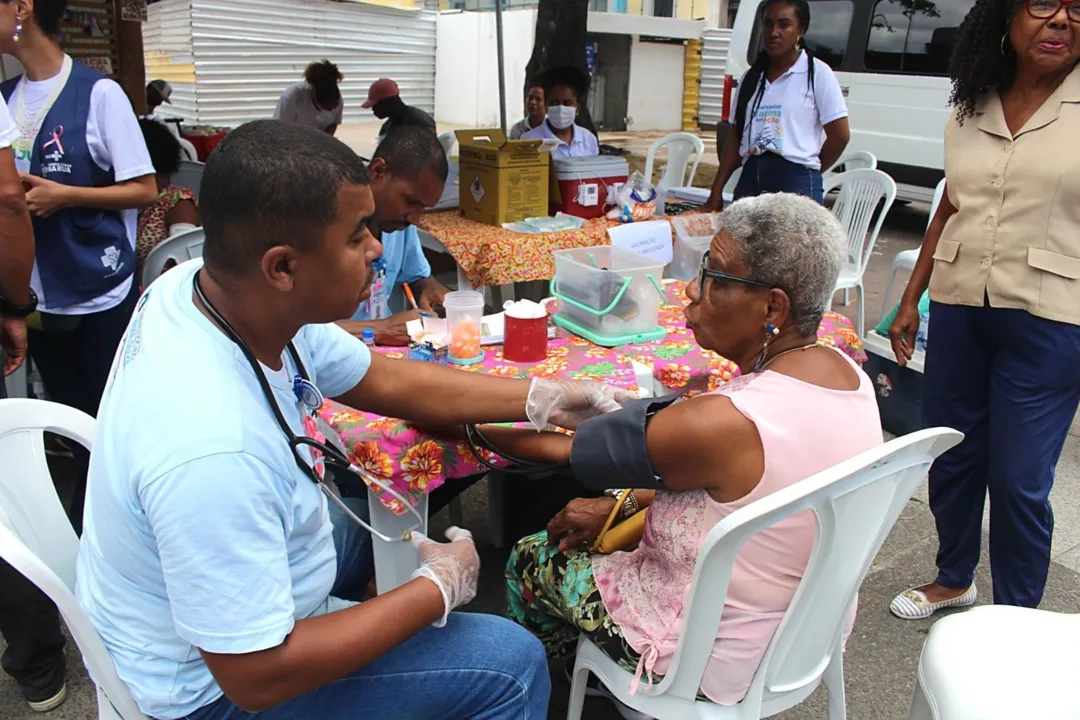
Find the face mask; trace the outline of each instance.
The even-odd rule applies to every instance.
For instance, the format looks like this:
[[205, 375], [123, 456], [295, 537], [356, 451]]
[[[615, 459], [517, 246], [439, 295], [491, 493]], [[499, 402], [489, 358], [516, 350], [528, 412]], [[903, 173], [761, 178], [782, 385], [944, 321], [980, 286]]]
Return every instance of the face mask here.
[[568, 106], [552, 106], [547, 109], [547, 118], [553, 127], [559, 130], [563, 130], [568, 128], [573, 124], [576, 117], [576, 108]]

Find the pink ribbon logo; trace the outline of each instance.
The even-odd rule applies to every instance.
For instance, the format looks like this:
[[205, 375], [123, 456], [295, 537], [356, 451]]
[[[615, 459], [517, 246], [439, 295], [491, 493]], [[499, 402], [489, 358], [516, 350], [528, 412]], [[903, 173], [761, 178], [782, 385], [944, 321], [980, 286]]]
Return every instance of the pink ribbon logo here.
[[44, 144], [42, 150], [46, 149], [54, 144], [57, 150], [60, 155], [65, 154], [61, 142], [61, 138], [63, 134], [63, 126], [56, 126], [51, 133], [52, 139]]

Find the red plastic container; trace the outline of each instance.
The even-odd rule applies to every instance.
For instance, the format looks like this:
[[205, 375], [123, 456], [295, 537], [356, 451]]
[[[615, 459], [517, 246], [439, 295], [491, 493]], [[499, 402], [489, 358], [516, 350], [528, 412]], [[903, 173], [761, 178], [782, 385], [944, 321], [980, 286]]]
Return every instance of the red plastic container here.
[[627, 160], [609, 155], [585, 158], [562, 158], [554, 160], [556, 177], [561, 202], [552, 202], [551, 216], [560, 211], [578, 217], [589, 219], [603, 216], [608, 210], [616, 192], [628, 180], [629, 172]]
[[547, 355], [548, 333], [548, 316], [526, 319], [516, 318], [506, 315], [504, 319], [504, 339], [503, 356], [505, 360], [512, 362], [531, 363], [544, 361]]

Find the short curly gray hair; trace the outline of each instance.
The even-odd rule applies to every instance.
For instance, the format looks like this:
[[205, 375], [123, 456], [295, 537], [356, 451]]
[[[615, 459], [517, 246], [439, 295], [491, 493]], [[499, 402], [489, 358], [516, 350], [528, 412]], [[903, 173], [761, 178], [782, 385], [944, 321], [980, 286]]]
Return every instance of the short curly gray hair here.
[[790, 299], [792, 320], [802, 335], [816, 334], [824, 312], [830, 301], [846, 255], [847, 237], [844, 229], [832, 213], [809, 198], [788, 193], [776, 193], [743, 199], [730, 205], [719, 217], [718, 230], [726, 232], [738, 242], [743, 263], [747, 269], [749, 278], [784, 290]]

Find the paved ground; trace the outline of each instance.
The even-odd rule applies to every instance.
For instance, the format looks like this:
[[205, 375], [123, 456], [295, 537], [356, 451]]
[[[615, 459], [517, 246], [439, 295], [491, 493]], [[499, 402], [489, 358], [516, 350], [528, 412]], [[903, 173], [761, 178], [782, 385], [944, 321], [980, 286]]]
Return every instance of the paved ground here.
[[[848, 716], [854, 720], [889, 720], [905, 718], [921, 647], [931, 622], [900, 622], [887, 613], [888, 602], [895, 593], [931, 577], [936, 540], [924, 486], [910, 503], [885, 544], [862, 587], [858, 619], [845, 656]], [[1055, 611], [1080, 613], [1080, 426], [1074, 424], [1058, 467], [1057, 482], [1052, 498], [1056, 520], [1053, 561], [1043, 608]], [[900, 250], [917, 247], [926, 219], [926, 206], [896, 206], [877, 245], [867, 275], [867, 326], [871, 328], [881, 314], [882, 295], [893, 256]], [[468, 610], [499, 613], [503, 600], [502, 570], [507, 551], [490, 547], [485, 487], [482, 482], [466, 492], [465, 523], [475, 530], [484, 560], [481, 594]], [[58, 720], [71, 720], [96, 717], [94, 693], [73, 647], [69, 647], [70, 697], [66, 704], [49, 716]], [[22, 703], [14, 683], [0, 675], [0, 720], [26, 720], [34, 716]], [[826, 718], [824, 693], [820, 690], [801, 706], [780, 716], [786, 720]], [[516, 506], [533, 506], [533, 517], [516, 519], [521, 534], [545, 520], [551, 509], [535, 508], [535, 500], [522, 499]], [[568, 688], [558, 672], [549, 718], [564, 717]], [[584, 717], [597, 720], [614, 720], [618, 717], [608, 703], [591, 698]], [[990, 598], [989, 572], [984, 566], [976, 579], [984, 603]], [[445, 511], [433, 521], [435, 526], [446, 525]], [[532, 488], [523, 488], [521, 492], [528, 499]]]

